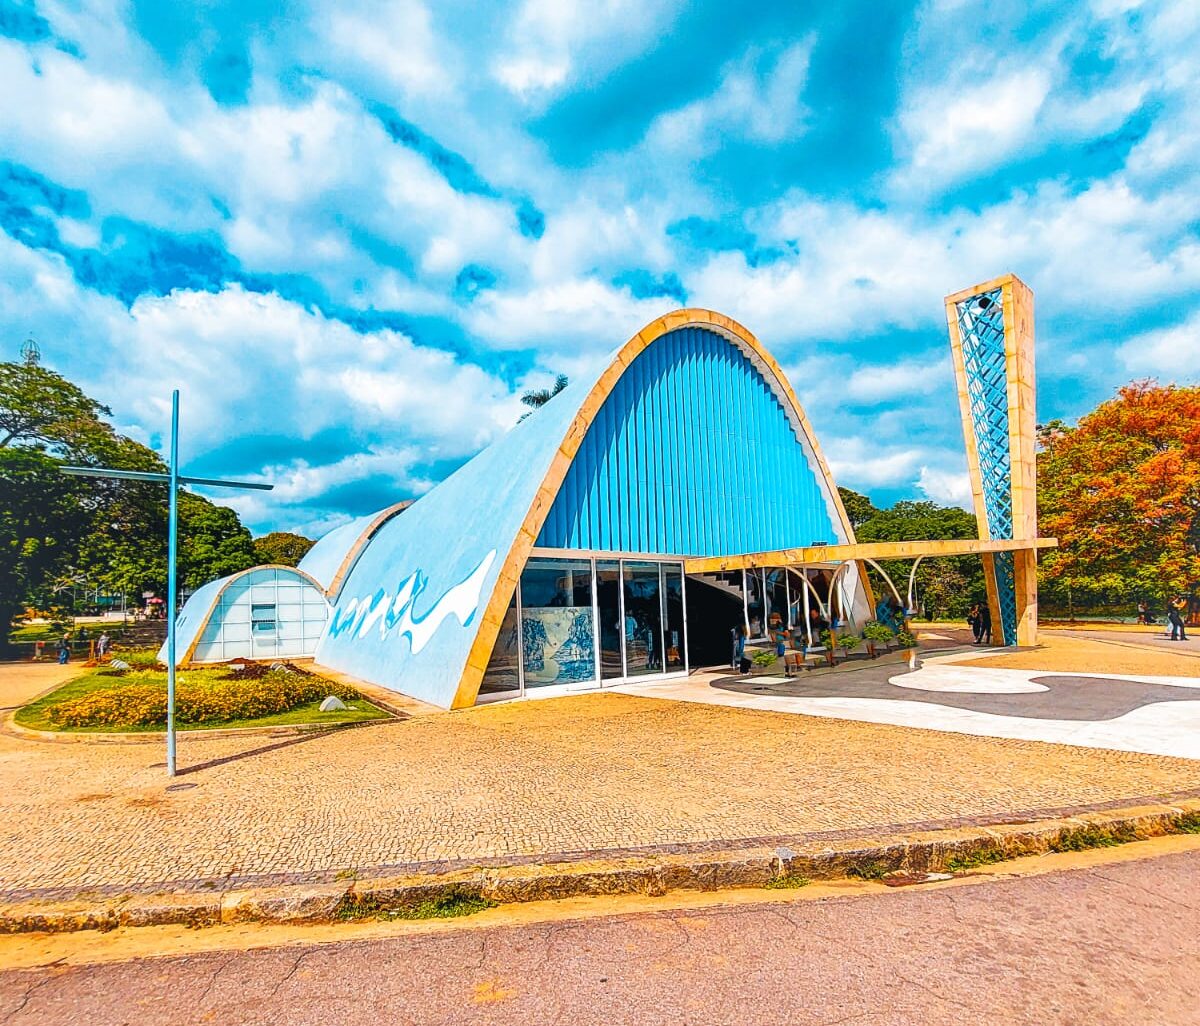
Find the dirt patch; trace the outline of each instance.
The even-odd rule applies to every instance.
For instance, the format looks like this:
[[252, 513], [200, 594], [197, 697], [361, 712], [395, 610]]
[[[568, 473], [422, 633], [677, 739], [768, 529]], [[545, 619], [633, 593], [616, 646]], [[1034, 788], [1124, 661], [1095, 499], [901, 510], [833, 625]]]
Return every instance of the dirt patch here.
[[962, 661], [956, 665], [1058, 672], [1075, 672], [1137, 675], [1200, 677], [1200, 659], [1086, 639], [1061, 636], [1043, 631], [1040, 637], [1041, 644], [1035, 649]]

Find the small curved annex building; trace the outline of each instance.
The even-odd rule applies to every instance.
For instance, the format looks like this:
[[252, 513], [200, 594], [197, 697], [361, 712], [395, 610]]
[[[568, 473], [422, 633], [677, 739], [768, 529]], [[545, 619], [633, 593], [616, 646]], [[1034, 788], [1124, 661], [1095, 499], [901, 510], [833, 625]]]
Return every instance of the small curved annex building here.
[[[852, 529], [806, 416], [778, 364], [750, 332], [726, 316], [698, 308], [661, 316], [627, 341], [591, 379], [577, 381], [419, 499], [349, 523], [320, 539], [298, 568], [329, 611], [312, 654], [318, 664], [443, 707], [469, 707], [482, 697], [548, 694], [686, 673], [692, 667], [729, 663], [731, 628], [742, 623], [753, 639], [777, 624], [805, 629], [813, 612], [861, 628], [875, 604], [861, 567]], [[224, 595], [231, 583], [214, 582], [193, 595], [181, 615], [180, 631], [196, 638], [183, 660], [228, 657], [215, 586]]]
[[[210, 582], [191, 594], [176, 622], [179, 661], [185, 663], [225, 662], [235, 658], [272, 659], [312, 657], [326, 626], [329, 612], [322, 587], [302, 569], [265, 564]], [[158, 658], [165, 659], [165, 642]]]

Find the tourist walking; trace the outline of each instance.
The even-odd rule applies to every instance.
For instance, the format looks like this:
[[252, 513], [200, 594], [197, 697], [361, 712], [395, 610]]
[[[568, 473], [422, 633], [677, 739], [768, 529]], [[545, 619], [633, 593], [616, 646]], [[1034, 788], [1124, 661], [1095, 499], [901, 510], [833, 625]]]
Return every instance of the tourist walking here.
[[69, 663], [70, 653], [70, 644], [68, 635], [64, 634], [60, 639], [57, 646], [58, 662], [60, 665]]
[[1181, 596], [1177, 596], [1168, 602], [1168, 620], [1170, 624], [1170, 631], [1169, 640], [1187, 641], [1183, 612], [1187, 609], [1187, 602]]

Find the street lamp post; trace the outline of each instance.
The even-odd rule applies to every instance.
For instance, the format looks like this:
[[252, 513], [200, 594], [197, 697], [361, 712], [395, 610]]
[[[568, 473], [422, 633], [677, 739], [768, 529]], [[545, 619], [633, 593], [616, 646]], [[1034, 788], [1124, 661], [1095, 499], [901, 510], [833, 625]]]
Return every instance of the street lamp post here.
[[102, 468], [84, 467], [62, 467], [62, 472], [69, 475], [126, 480], [149, 481], [168, 484], [169, 490], [168, 547], [168, 604], [167, 651], [168, 673], [167, 716], [167, 772], [171, 777], [177, 774], [176, 754], [175, 695], [176, 687], [176, 629], [178, 522], [178, 490], [181, 485], [196, 484], [208, 486], [260, 490], [272, 490], [273, 484], [230, 481], [184, 476], [179, 473], [178, 450], [179, 390], [172, 392], [172, 406], [168, 474]]

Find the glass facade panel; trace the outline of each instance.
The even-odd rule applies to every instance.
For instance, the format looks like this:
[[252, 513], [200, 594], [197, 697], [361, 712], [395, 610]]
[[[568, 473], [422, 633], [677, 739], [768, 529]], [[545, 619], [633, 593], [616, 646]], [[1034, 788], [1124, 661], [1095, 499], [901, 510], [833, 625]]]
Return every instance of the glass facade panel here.
[[685, 669], [684, 598], [684, 580], [682, 567], [665, 563], [662, 568], [663, 576], [663, 601], [665, 609], [665, 669], [669, 672]]
[[519, 691], [520, 685], [520, 629], [516, 589], [507, 608], [496, 643], [480, 686], [480, 695]]
[[[507, 608], [494, 649], [480, 685], [479, 695], [520, 695], [532, 688], [596, 683], [686, 670], [685, 580], [682, 564], [596, 559], [594, 576], [590, 559], [530, 558]], [[599, 655], [599, 676], [597, 672], [597, 642]]]
[[531, 558], [521, 576], [521, 644], [526, 688], [595, 680], [595, 670], [591, 562], [586, 560]]
[[662, 606], [659, 563], [625, 562], [623, 566], [624, 634], [626, 657], [626, 675], [630, 677], [663, 672], [662, 630]]
[[622, 644], [621, 579], [619, 562], [615, 560], [610, 561], [598, 560], [596, 564], [597, 572], [597, 599], [599, 622], [601, 677], [604, 681], [623, 677]]

